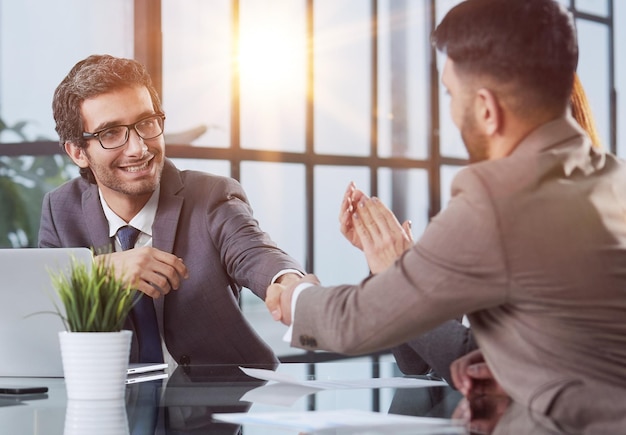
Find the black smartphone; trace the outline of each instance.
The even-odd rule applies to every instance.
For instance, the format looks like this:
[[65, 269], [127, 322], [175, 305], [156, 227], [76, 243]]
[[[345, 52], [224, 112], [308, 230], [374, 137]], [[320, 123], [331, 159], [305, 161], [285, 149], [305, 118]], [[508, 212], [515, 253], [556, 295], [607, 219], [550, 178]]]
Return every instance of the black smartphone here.
[[6, 385], [4, 386], [0, 385], [0, 394], [11, 395], [37, 394], [45, 393], [48, 392], [48, 387], [42, 386], [28, 386], [22, 385], [18, 386], [16, 385]]

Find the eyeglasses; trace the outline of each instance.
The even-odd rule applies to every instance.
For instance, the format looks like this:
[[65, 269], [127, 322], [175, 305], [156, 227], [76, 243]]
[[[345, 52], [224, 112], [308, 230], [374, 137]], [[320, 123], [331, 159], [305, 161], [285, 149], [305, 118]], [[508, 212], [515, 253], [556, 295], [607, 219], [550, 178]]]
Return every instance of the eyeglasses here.
[[131, 128], [135, 130], [139, 137], [145, 140], [153, 139], [163, 134], [163, 130], [165, 115], [161, 113], [157, 113], [141, 119], [133, 124], [125, 125], [117, 125], [100, 130], [93, 133], [83, 132], [83, 139], [87, 140], [92, 139], [98, 139], [103, 149], [113, 149], [121, 147], [125, 145], [129, 138]]

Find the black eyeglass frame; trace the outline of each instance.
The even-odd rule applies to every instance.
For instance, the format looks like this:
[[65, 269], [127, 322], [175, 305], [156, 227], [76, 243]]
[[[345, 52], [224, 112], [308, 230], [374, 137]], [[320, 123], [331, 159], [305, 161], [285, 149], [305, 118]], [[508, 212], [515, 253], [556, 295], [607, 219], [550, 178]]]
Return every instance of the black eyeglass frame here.
[[[164, 121], [166, 118], [165, 114], [159, 112], [142, 118], [134, 123], [126, 125], [115, 125], [107, 127], [92, 133], [88, 132], [84, 132], [82, 137], [84, 140], [97, 139], [102, 148], [106, 150], [110, 150], [120, 148], [126, 145], [130, 137], [130, 129], [133, 129], [141, 139], [146, 140], [153, 139], [163, 134], [164, 130]], [[113, 128], [119, 128], [121, 127], [126, 127], [126, 133], [124, 143], [114, 147], [105, 147], [100, 138], [101, 133]], [[155, 136], [149, 137], [145, 137], [137, 130], [136, 126], [141, 123], [152, 118], [160, 118], [161, 132]]]

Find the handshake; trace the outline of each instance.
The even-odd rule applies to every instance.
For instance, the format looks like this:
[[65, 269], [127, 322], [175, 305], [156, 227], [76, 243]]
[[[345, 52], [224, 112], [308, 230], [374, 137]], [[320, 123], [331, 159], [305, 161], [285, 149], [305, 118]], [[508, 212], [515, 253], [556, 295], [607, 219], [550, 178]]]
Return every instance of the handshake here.
[[[339, 215], [340, 231], [349, 242], [364, 253], [370, 270], [374, 274], [381, 272], [393, 264], [413, 243], [410, 220], [400, 224], [394, 214], [376, 197], [369, 197], [359, 189], [351, 181], [346, 190], [340, 208]], [[268, 287], [265, 301], [268, 309], [275, 320], [280, 321], [286, 325], [291, 325], [293, 317], [292, 308], [292, 298], [296, 288], [306, 288], [299, 284], [320, 285], [319, 279], [311, 274], [302, 277], [297, 274], [289, 273], [282, 276], [273, 284]]]
[[292, 310], [292, 299], [295, 291], [301, 284], [314, 285], [319, 285], [320, 283], [316, 276], [312, 274], [308, 274], [303, 277], [294, 273], [289, 273], [280, 277], [276, 283], [270, 285], [267, 290], [265, 301], [266, 305], [274, 320], [279, 321], [288, 326], [291, 325], [293, 317]]

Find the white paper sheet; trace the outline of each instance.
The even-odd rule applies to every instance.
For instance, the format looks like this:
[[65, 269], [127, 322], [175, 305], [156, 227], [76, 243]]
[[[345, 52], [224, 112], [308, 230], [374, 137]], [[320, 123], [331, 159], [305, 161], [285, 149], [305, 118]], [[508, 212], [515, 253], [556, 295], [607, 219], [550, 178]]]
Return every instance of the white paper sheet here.
[[240, 400], [255, 403], [261, 403], [287, 407], [291, 406], [301, 398], [307, 395], [321, 391], [323, 389], [285, 383], [272, 383], [267, 385], [261, 386], [248, 391], [241, 396]]
[[363, 428], [389, 431], [393, 434], [393, 429], [410, 429], [411, 434], [462, 434], [466, 433], [462, 425], [458, 421], [447, 419], [409, 416], [388, 414], [356, 410], [334, 410], [330, 411], [271, 412], [259, 413], [213, 413], [213, 419], [236, 424], [266, 425], [280, 428], [297, 430], [301, 433], [311, 433], [334, 429], [354, 429]]
[[240, 367], [241, 370], [249, 376], [263, 380], [302, 386], [319, 389], [353, 389], [390, 388], [414, 388], [440, 386], [449, 385], [444, 381], [440, 381], [421, 379], [400, 377], [380, 378], [375, 378], [351, 380], [327, 380], [323, 381], [317, 380], [298, 380], [288, 375], [265, 369], [260, 369]]
[[240, 400], [255, 403], [261, 403], [282, 406], [290, 406], [304, 396], [324, 390], [357, 389], [388, 388], [416, 388], [438, 386], [444, 386], [448, 383], [441, 381], [399, 377], [385, 378], [377, 378], [339, 381], [335, 380], [324, 381], [310, 380], [298, 380], [288, 375], [275, 372], [271, 370], [239, 367], [243, 372], [252, 377], [270, 382], [269, 384], [247, 391]]

